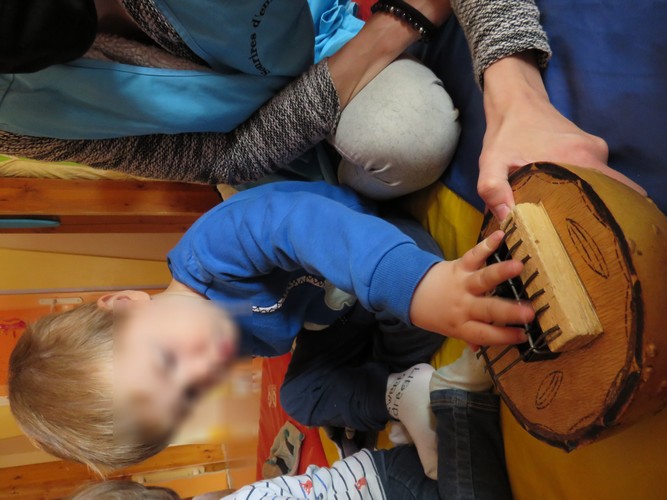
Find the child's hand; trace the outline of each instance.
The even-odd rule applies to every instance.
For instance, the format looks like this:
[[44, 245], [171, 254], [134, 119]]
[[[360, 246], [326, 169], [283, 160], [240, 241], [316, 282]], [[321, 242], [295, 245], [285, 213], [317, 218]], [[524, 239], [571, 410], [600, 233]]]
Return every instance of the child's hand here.
[[410, 316], [413, 324], [424, 329], [463, 340], [473, 345], [489, 345], [521, 343], [527, 339], [522, 328], [502, 326], [509, 324], [522, 324], [531, 322], [535, 314], [530, 306], [517, 301], [485, 296], [503, 282], [520, 274], [524, 264], [518, 261], [511, 260], [485, 267], [487, 258], [496, 250], [503, 238], [503, 231], [497, 231], [456, 261], [438, 263], [427, 273], [417, 287], [413, 296], [410, 311]]

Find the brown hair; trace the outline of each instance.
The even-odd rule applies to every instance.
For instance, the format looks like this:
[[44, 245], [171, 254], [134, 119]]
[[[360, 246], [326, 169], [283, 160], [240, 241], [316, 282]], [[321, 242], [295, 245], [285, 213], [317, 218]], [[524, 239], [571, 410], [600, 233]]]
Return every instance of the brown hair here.
[[[9, 367], [9, 397], [11, 410], [22, 429], [39, 447], [56, 456], [84, 463], [99, 474], [109, 470], [138, 463], [157, 453], [167, 446], [172, 429], [133, 422], [134, 425], [119, 425], [119, 411], [114, 411], [113, 390], [113, 341], [114, 313], [99, 308], [94, 303], [84, 305], [67, 312], [50, 315], [42, 318], [24, 332], [11, 355]], [[118, 432], [119, 428], [132, 430], [132, 432]]]
[[133, 481], [123, 480], [112, 480], [110, 481], [105, 481], [86, 487], [71, 497], [70, 500], [181, 500], [176, 492], [168, 488], [158, 487], [147, 487]]

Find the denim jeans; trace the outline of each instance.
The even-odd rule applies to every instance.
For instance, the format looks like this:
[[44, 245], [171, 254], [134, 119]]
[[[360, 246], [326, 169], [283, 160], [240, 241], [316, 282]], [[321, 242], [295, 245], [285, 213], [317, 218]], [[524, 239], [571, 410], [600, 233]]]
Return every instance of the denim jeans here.
[[373, 457], [380, 475], [388, 500], [425, 500], [429, 499], [484, 500], [503, 500], [512, 498], [505, 462], [503, 445], [499, 422], [499, 397], [490, 393], [471, 393], [459, 390], [439, 390], [431, 393], [431, 405], [437, 421], [438, 451], [439, 458], [437, 483], [424, 475], [416, 450], [413, 446], [401, 446], [393, 449], [373, 452]]

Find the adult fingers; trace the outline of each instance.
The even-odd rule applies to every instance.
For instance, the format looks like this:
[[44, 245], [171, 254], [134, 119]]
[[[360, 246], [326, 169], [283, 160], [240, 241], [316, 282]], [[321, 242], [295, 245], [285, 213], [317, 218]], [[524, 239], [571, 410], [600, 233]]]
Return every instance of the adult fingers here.
[[494, 216], [499, 221], [503, 221], [509, 214], [514, 204], [514, 199], [513, 192], [508, 181], [507, 169], [495, 167], [488, 167], [480, 163], [480, 173], [477, 186], [478, 193]]

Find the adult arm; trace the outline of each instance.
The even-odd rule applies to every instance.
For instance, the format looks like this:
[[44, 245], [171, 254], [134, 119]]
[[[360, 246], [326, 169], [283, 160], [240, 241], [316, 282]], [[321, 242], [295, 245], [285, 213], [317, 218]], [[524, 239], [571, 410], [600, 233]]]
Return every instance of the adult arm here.
[[[146, 177], [208, 183], [239, 183], [258, 179], [286, 165], [334, 131], [341, 111], [362, 88], [417, 39], [417, 33], [407, 25], [389, 14], [379, 13], [371, 18], [356, 37], [329, 59], [314, 66], [284, 89], [236, 129], [229, 133], [189, 133], [170, 135], [162, 134], [94, 140], [67, 140], [21, 136], [0, 131], [0, 152], [47, 161], [73, 161], [99, 168], [111, 169]], [[413, 4], [439, 25], [451, 11], [446, 0], [410, 0]]]
[[585, 132], [563, 116], [550, 102], [539, 71], [545, 66], [551, 54], [546, 35], [539, 22], [539, 12], [533, 0], [452, 0], [452, 6], [465, 32], [473, 57], [475, 73], [484, 91], [484, 104], [487, 126], [479, 167], [478, 192], [496, 218], [502, 220], [514, 204], [513, 195], [507, 179], [512, 170], [535, 161], [550, 161], [568, 163], [597, 169], [645, 194], [644, 190], [626, 177], [607, 166], [608, 148], [604, 140]]

